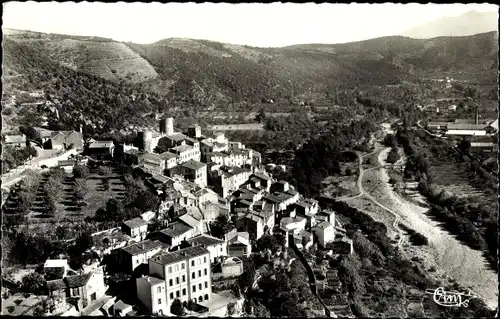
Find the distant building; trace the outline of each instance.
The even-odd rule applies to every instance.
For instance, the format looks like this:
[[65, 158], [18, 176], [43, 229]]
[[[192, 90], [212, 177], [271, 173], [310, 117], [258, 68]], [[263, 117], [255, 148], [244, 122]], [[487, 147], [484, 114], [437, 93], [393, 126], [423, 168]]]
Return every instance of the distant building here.
[[129, 245], [121, 248], [120, 258], [120, 262], [123, 268], [123, 271], [127, 273], [131, 273], [139, 266], [148, 262], [148, 259], [161, 251], [165, 248], [167, 248], [167, 246], [158, 241], [152, 240], [147, 240]]
[[244, 230], [248, 232], [250, 234], [254, 234], [256, 241], [264, 235], [264, 223], [263, 219], [253, 214], [248, 214], [236, 220], [235, 224], [237, 229], [240, 230]]
[[4, 135], [3, 140], [4, 145], [7, 146], [19, 148], [26, 147], [27, 140], [26, 135], [22, 134], [23, 135]]
[[340, 238], [342, 239], [336, 240], [328, 244], [328, 248], [330, 248], [331, 249], [333, 254], [343, 254], [347, 255], [349, 254], [353, 254], [354, 250], [353, 243], [352, 239], [347, 238], [345, 237]]
[[324, 210], [316, 214], [316, 218], [317, 222], [326, 221], [327, 221], [332, 224], [335, 225], [335, 212], [330, 210]]
[[150, 315], [151, 314], [164, 315], [167, 311], [171, 311], [164, 305], [166, 302], [166, 289], [165, 280], [154, 276], [143, 276], [136, 279], [137, 296], [140, 302], [144, 305]]
[[228, 256], [235, 257], [250, 257], [252, 249], [251, 248], [250, 238], [248, 232], [234, 232], [229, 233], [225, 235], [225, 239], [227, 243]]
[[87, 149], [86, 152], [89, 156], [98, 159], [112, 159], [113, 157], [115, 145], [114, 145], [113, 141], [94, 141], [89, 144]]
[[486, 127], [487, 129], [487, 125], [481, 124], [458, 124], [450, 123], [447, 127], [446, 135], [448, 136], [452, 135], [469, 136], [482, 136], [487, 134]]
[[226, 241], [217, 238], [206, 234], [204, 234], [188, 239], [187, 242], [192, 246], [197, 246], [199, 245], [207, 248], [210, 253], [210, 257], [212, 262], [216, 262], [220, 260], [227, 255], [227, 245]]
[[[39, 134], [42, 136], [42, 140], [44, 148], [51, 149], [68, 149], [72, 148], [73, 149], [82, 150], [84, 145], [83, 142], [83, 137], [80, 132], [72, 131], [60, 131], [54, 132], [49, 130], [47, 134]], [[45, 135], [50, 134], [49, 136]]]
[[201, 187], [205, 187], [207, 184], [207, 165], [204, 163], [192, 160], [181, 164], [175, 167], [171, 170], [171, 174], [178, 174], [184, 177], [185, 179], [195, 183]]
[[160, 175], [165, 171], [165, 161], [159, 154], [151, 153], [142, 153], [138, 160], [139, 164], [143, 169], [151, 174]]
[[335, 240], [335, 229], [333, 224], [327, 221], [322, 221], [317, 225], [312, 228], [312, 232], [317, 236], [318, 242], [322, 247], [326, 247], [327, 244]]
[[192, 160], [196, 161], [200, 161], [201, 159], [201, 154], [198, 148], [188, 145], [184, 144], [171, 148], [170, 151], [171, 153], [176, 154], [177, 162], [177, 164], [181, 164]]
[[[148, 309], [151, 313], [164, 314], [169, 313], [172, 302], [177, 298], [186, 305], [189, 300], [198, 303], [210, 300], [212, 295], [211, 278], [211, 270], [210, 255], [208, 250], [200, 246], [195, 246], [168, 253], [164, 253], [154, 257], [149, 260], [149, 275], [158, 279], [164, 281], [164, 290], [161, 282], [155, 281], [154, 289], [146, 289], [152, 285], [143, 282], [146, 280], [142, 278], [137, 278], [137, 297], [147, 308], [150, 304], [158, 306]], [[148, 300], [155, 300], [151, 302]]]
[[122, 229], [124, 233], [133, 238], [140, 241], [140, 240], [144, 240], [146, 236], [148, 228], [148, 223], [144, 220], [138, 217], [133, 219], [123, 222]]
[[178, 246], [182, 241], [195, 236], [197, 234], [196, 230], [192, 227], [181, 221], [175, 221], [170, 223], [167, 227], [151, 235], [151, 237], [159, 240], [171, 246]]
[[300, 201], [294, 205], [294, 207], [296, 211], [297, 216], [301, 216], [306, 218], [307, 222], [306, 227], [310, 229], [315, 223], [316, 222], [315, 217], [318, 212], [319, 208], [318, 201], [311, 199], [307, 198], [301, 201]]
[[211, 177], [212, 186], [214, 186], [214, 191], [222, 197], [225, 198], [235, 191], [246, 182], [247, 182], [251, 174], [251, 170], [244, 168], [235, 167], [222, 170]]

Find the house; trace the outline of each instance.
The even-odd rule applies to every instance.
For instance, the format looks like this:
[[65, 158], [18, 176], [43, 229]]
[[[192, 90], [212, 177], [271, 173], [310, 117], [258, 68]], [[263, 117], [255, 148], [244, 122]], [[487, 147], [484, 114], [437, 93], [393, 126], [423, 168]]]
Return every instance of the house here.
[[434, 133], [441, 132], [443, 132], [447, 130], [448, 124], [451, 124], [448, 122], [429, 122], [426, 126], [427, 130]]
[[238, 276], [242, 274], [244, 269], [243, 267], [243, 263], [240, 258], [236, 257], [229, 257], [223, 261], [221, 266], [222, 270], [222, 276], [225, 277], [231, 277]]
[[97, 159], [109, 159], [113, 158], [114, 150], [115, 147], [113, 141], [94, 141], [89, 144], [86, 151], [87, 155]]
[[68, 159], [70, 160], [60, 160], [57, 162], [57, 166], [60, 168], [64, 169], [67, 172], [71, 172], [73, 168], [76, 163], [76, 160]]
[[148, 223], [144, 220], [138, 217], [133, 219], [125, 221], [122, 226], [122, 231], [129, 236], [137, 240], [144, 240], [146, 236], [148, 228]]
[[178, 174], [182, 176], [186, 179], [195, 183], [201, 187], [205, 187], [207, 184], [207, 164], [194, 160], [190, 160], [179, 165], [175, 167], [171, 170], [171, 174]]
[[298, 216], [296, 217], [285, 217], [281, 219], [280, 224], [280, 228], [286, 232], [290, 232], [297, 233], [302, 230], [305, 230], [306, 224], [306, 218]]
[[209, 188], [206, 187], [199, 190], [195, 191], [193, 195], [196, 197], [198, 205], [200, 206], [204, 204], [209, 202], [212, 203], [218, 203], [219, 199], [219, 196], [214, 191]]
[[171, 246], [176, 246], [180, 244], [183, 240], [187, 240], [189, 238], [194, 237], [195, 233], [195, 229], [182, 221], [175, 221], [170, 223], [167, 227], [151, 235], [151, 238], [155, 238]]
[[264, 222], [262, 218], [250, 213], [236, 220], [235, 225], [237, 229], [242, 231], [246, 231], [254, 236], [255, 240], [257, 240], [264, 235]]
[[482, 136], [487, 134], [486, 127], [487, 129], [487, 125], [481, 124], [459, 124], [452, 123], [448, 124], [447, 129], [445, 134], [448, 136], [456, 135], [465, 136]]
[[[189, 226], [193, 229], [193, 236], [195, 236], [202, 233], [203, 231], [203, 225], [201, 221], [203, 219], [196, 213], [201, 214], [201, 213], [198, 208], [194, 207], [186, 207], [183, 209], [187, 209], [186, 213], [184, 213], [177, 217], [177, 220], [180, 221]], [[194, 210], [196, 211], [193, 215], [192, 211]]]
[[138, 163], [143, 169], [151, 174], [159, 175], [163, 174], [163, 173], [165, 169], [165, 161], [159, 154], [151, 153], [144, 153], [140, 155], [138, 159]]
[[133, 306], [129, 304], [124, 302], [123, 300], [119, 300], [119, 301], [114, 304], [113, 304], [112, 308], [113, 310], [113, 314], [116, 316], [125, 316], [133, 311]]
[[138, 157], [141, 153], [138, 147], [132, 145], [124, 144], [118, 144], [115, 148], [114, 154], [114, 159], [119, 162], [124, 162], [128, 164], [138, 164]]
[[207, 248], [210, 253], [210, 257], [212, 262], [216, 263], [216, 262], [221, 260], [222, 258], [227, 256], [227, 245], [226, 241], [217, 238], [206, 234], [201, 234], [203, 235], [196, 236], [189, 239], [186, 241], [192, 246], [197, 246], [199, 245]]
[[179, 164], [194, 160], [195, 161], [200, 161], [201, 159], [201, 154], [198, 148], [189, 145], [183, 144], [170, 149], [172, 153], [176, 154], [177, 159], [177, 163]]
[[300, 230], [298, 231], [293, 233], [293, 237], [295, 245], [300, 249], [306, 249], [310, 248], [313, 244], [314, 243], [313, 236], [312, 234], [304, 230]]
[[[41, 135], [42, 139], [42, 143], [44, 144], [44, 148], [51, 149], [70, 149], [70, 148], [79, 150], [83, 149], [84, 144], [83, 143], [83, 138], [81, 132], [71, 131], [48, 131], [48, 133]], [[46, 135], [50, 134], [50, 136]]]
[[286, 191], [282, 192], [275, 192], [273, 195], [278, 199], [277, 210], [275, 210], [279, 212], [284, 211], [288, 208], [287, 207], [298, 202], [300, 194], [296, 191], [291, 188]]
[[235, 167], [227, 169], [222, 169], [218, 175], [214, 179], [214, 191], [222, 197], [225, 198], [235, 191], [246, 182], [250, 179], [251, 170], [244, 168]]
[[[275, 216], [274, 212], [271, 206], [267, 205], [264, 210], [251, 210], [250, 213], [262, 219], [264, 226], [263, 230], [264, 234], [272, 234], [272, 231], [275, 225]], [[272, 209], [267, 209], [267, 208], [271, 208]]]
[[317, 225], [312, 228], [312, 233], [316, 236], [317, 240], [317, 241], [322, 247], [326, 247], [327, 244], [335, 240], [335, 232], [334, 225], [331, 223], [327, 221], [322, 221]]
[[165, 280], [154, 276], [142, 276], [136, 279], [137, 296], [139, 300], [145, 307], [148, 311], [149, 314], [153, 314], [164, 315], [166, 311], [171, 311], [162, 305], [166, 302], [166, 289]]
[[174, 182], [172, 178], [165, 176], [161, 174], [154, 174], [154, 175], [148, 178], [146, 178], [146, 184], [152, 188], [158, 193], [156, 194], [162, 194], [165, 187], [172, 186]]
[[27, 140], [26, 135], [22, 134], [23, 135], [4, 135], [3, 139], [5, 140], [3, 142], [5, 146], [17, 147], [21, 148], [26, 146]]
[[315, 218], [318, 223], [319, 223], [322, 221], [327, 221], [332, 224], [335, 225], [335, 212], [330, 210], [324, 210], [318, 213], [317, 213]]
[[131, 273], [139, 266], [148, 262], [148, 259], [168, 247], [160, 242], [155, 240], [145, 240], [140, 242], [131, 244], [120, 249], [120, 263], [122, 266], [124, 272]]
[[104, 283], [104, 276], [102, 270], [97, 270], [85, 274], [70, 276], [68, 276], [63, 279], [54, 280], [47, 282], [47, 287], [49, 291], [49, 295], [70, 299], [76, 303], [77, 309], [80, 311], [90, 305], [98, 299], [103, 296], [107, 288]]
[[495, 152], [498, 150], [498, 145], [497, 143], [489, 142], [471, 142], [471, 150], [474, 152], [490, 153]]
[[311, 199], [307, 198], [301, 201], [300, 201], [294, 205], [295, 211], [297, 216], [301, 216], [306, 218], [307, 222], [306, 227], [310, 229], [315, 223], [315, 217], [318, 212], [319, 208], [318, 201]]
[[197, 139], [201, 138], [201, 128], [199, 125], [195, 124], [188, 126], [188, 133], [187, 131], [188, 136], [192, 138]]
[[[149, 260], [149, 276], [153, 276], [164, 281], [164, 290], [161, 283], [155, 284], [153, 294], [142, 278], [137, 278], [137, 298], [147, 307], [150, 300], [159, 306], [155, 308], [148, 309], [151, 313], [166, 314], [170, 312], [170, 307], [173, 301], [177, 299], [186, 304], [190, 300], [196, 303], [211, 300], [212, 293], [211, 280], [211, 270], [210, 253], [206, 248], [199, 246], [194, 246], [172, 252], [164, 253], [157, 255]], [[161, 286], [161, 290], [157, 289]]]
[[256, 179], [260, 180], [260, 185], [268, 192], [269, 192], [271, 187], [272, 181], [271, 177], [268, 176], [261, 173], [255, 172], [251, 175], [251, 179], [255, 178]]
[[178, 155], [175, 154], [167, 151], [160, 154], [159, 154], [161, 158], [165, 161], [165, 167], [166, 169], [170, 169], [178, 165]]
[[225, 239], [227, 243], [228, 256], [235, 257], [249, 257], [251, 253], [252, 249], [251, 248], [250, 237], [248, 232], [237, 232], [233, 231], [225, 235]]
[[49, 280], [61, 279], [65, 277], [68, 273], [68, 270], [70, 270], [67, 259], [47, 259], [45, 263], [44, 264], [43, 273], [46, 280], [51, 281]]

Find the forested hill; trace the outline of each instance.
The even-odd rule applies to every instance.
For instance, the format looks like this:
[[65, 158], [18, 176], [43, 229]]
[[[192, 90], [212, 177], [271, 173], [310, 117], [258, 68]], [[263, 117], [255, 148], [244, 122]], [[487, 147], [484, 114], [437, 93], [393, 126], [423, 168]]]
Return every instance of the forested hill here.
[[[58, 105], [69, 120], [83, 113], [93, 121], [123, 120], [123, 125], [149, 112], [161, 112], [173, 107], [216, 107], [234, 102], [255, 103], [264, 100], [286, 99], [310, 93], [328, 94], [337, 89], [353, 89], [360, 85], [386, 85], [423, 76], [444, 76], [454, 72], [468, 75], [472, 78], [488, 76], [490, 81], [496, 81], [498, 33], [494, 32], [465, 37], [443, 37], [423, 40], [395, 36], [342, 44], [309, 44], [278, 48], [259, 48], [197, 40], [172, 38], [145, 45], [118, 42], [103, 38], [58, 35], [6, 29], [4, 33], [4, 100], [20, 92], [40, 89], [65, 105]], [[133, 118], [115, 115], [136, 114]]]

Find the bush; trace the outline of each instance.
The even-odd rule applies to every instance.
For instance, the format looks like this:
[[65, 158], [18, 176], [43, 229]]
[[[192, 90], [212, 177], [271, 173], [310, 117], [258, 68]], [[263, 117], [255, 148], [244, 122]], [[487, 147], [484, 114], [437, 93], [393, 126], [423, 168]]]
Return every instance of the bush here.
[[9, 107], [7, 107], [2, 110], [2, 114], [8, 116], [13, 114], [13, 109]]
[[428, 238], [423, 235], [419, 233], [415, 233], [410, 236], [410, 239], [414, 245], [420, 246], [424, 245], [428, 245]]

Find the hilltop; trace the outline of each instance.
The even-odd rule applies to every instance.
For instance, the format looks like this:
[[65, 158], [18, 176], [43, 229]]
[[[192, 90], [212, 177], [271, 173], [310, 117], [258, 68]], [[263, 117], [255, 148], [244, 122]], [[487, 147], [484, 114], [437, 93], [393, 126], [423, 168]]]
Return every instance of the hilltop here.
[[426, 24], [418, 26], [406, 31], [402, 35], [414, 38], [422, 39], [443, 36], [466, 36], [489, 32], [498, 31], [498, 12], [486, 12], [470, 11], [462, 15], [455, 17], [442, 18]]
[[[170, 38], [150, 44], [123, 43], [104, 38], [63, 35], [14, 30], [4, 30], [4, 102], [23, 92], [42, 90], [52, 99], [60, 102], [58, 108], [63, 117], [59, 120], [64, 128], [79, 118], [94, 125], [109, 119], [108, 128], [119, 127], [136, 122], [149, 122], [143, 116], [157, 112], [161, 113], [173, 108], [215, 108], [229, 104], [250, 105], [269, 99], [286, 101], [305, 94], [327, 95], [338, 90], [351, 90], [359, 86], [380, 86], [391, 85], [424, 77], [441, 77], [459, 74], [469, 79], [496, 83], [498, 63], [498, 32], [492, 32], [464, 37], [441, 37], [430, 39], [416, 39], [400, 36], [385, 37], [364, 41], [340, 44], [306, 44], [277, 48], [261, 48], [190, 39]], [[130, 117], [122, 117], [126, 114], [134, 114]]]

